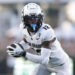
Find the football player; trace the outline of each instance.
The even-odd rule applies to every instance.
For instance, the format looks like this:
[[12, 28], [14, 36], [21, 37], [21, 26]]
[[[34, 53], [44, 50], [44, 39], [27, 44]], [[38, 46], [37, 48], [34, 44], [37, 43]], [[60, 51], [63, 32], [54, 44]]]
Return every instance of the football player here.
[[7, 47], [7, 50], [8, 54], [14, 57], [21, 57], [21, 56], [27, 59], [28, 60], [38, 63], [38, 65], [35, 69], [32, 75], [51, 75], [53, 72], [57, 74], [55, 75], [70, 75], [70, 63], [68, 55], [65, 53], [56, 37], [54, 31], [51, 27], [50, 25], [44, 23], [43, 20], [44, 14], [42, 10], [39, 5], [38, 5], [35, 3], [27, 3], [29, 4], [25, 5], [22, 11], [22, 23], [20, 25], [20, 29], [23, 35], [24, 35], [24, 39], [20, 42], [18, 43], [14, 43]]

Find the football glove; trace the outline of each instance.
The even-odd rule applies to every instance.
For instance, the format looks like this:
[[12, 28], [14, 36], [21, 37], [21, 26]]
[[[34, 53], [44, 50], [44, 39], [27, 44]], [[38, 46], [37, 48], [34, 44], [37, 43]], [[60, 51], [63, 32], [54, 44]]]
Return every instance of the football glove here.
[[21, 57], [21, 56], [25, 57], [26, 53], [23, 48], [21, 44], [17, 43], [14, 43], [9, 46], [7, 46], [7, 53], [12, 56], [15, 57]]

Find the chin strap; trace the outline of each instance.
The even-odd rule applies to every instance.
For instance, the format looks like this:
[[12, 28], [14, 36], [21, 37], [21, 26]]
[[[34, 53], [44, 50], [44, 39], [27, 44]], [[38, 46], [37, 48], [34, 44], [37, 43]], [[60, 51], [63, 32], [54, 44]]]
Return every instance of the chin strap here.
[[31, 24], [29, 25], [33, 28], [34, 32], [36, 30], [36, 26], [38, 25], [34, 24]]

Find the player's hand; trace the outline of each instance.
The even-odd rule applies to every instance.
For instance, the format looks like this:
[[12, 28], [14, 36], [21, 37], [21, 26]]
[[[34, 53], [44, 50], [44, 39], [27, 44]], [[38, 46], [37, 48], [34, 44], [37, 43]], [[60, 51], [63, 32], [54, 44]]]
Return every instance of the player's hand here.
[[14, 57], [18, 57], [25, 56], [26, 53], [20, 45], [16, 43], [13, 44], [9, 45], [11, 46], [7, 46], [7, 53], [12, 56]]

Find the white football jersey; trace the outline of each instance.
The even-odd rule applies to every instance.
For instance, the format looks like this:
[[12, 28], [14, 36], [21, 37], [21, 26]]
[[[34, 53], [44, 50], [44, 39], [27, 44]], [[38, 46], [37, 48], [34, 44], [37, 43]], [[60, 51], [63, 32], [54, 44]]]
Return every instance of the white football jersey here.
[[[36, 62], [40, 62], [41, 61], [41, 57], [39, 57], [39, 53], [40, 54], [42, 55], [43, 51], [39, 51], [42, 50], [42, 43], [45, 41], [49, 41], [53, 39], [55, 37], [56, 37], [54, 33], [54, 31], [51, 27], [50, 25], [46, 24], [43, 23], [41, 27], [39, 29], [35, 34], [33, 33], [29, 33], [27, 29], [28, 28], [23, 28], [23, 24], [20, 25], [20, 28], [24, 36], [24, 41], [21, 42], [22, 46], [26, 49], [31, 49], [35, 50], [33, 52], [36, 54], [34, 55], [35, 54], [30, 54], [28, 53], [27, 57], [28, 59], [33, 61]], [[58, 40], [57, 39], [52, 43], [50, 45], [50, 49], [48, 49], [47, 53], [48, 51], [48, 57], [47, 55], [48, 58], [46, 61], [46, 63], [49, 64], [47, 65], [52, 67], [55, 66], [59, 66], [63, 65], [66, 61], [68, 57], [67, 56], [67, 55], [61, 47], [61, 46]], [[46, 52], [43, 53], [45, 53], [43, 57], [44, 59], [46, 54], [47, 56]], [[49, 53], [50, 51], [50, 55]], [[23, 43], [25, 44], [22, 44]]]

